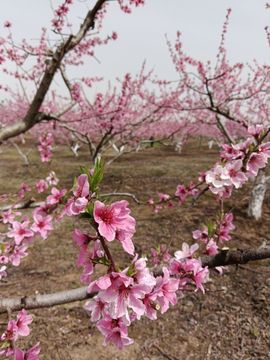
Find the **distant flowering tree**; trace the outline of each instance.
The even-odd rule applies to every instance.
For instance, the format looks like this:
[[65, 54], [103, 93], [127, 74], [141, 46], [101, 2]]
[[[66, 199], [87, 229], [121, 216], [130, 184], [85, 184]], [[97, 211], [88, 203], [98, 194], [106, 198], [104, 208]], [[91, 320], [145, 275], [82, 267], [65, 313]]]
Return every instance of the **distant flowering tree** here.
[[[269, 66], [265, 64], [261, 65], [256, 61], [250, 64], [239, 63], [231, 64], [228, 60], [225, 41], [231, 10], [229, 8], [222, 31], [221, 40], [216, 59], [214, 65], [209, 61], [203, 62], [187, 55], [184, 51], [180, 32], [178, 32], [175, 43], [168, 42], [169, 51], [175, 68], [179, 75], [180, 80], [175, 90], [179, 95], [175, 97], [176, 102], [171, 104], [179, 114], [180, 119], [188, 113], [193, 126], [193, 135], [214, 138], [219, 144], [225, 140], [231, 146], [240, 139], [245, 138], [249, 133], [248, 128], [256, 134], [262, 127], [269, 128], [269, 93], [268, 89], [270, 78]], [[261, 218], [263, 201], [269, 178], [263, 172], [259, 172], [253, 187], [248, 210], [248, 214], [257, 219]]]

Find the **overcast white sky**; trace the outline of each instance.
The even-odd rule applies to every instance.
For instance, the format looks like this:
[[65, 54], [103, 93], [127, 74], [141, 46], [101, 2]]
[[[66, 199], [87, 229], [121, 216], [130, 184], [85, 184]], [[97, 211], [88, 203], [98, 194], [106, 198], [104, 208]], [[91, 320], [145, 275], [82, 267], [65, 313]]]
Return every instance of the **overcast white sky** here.
[[[265, 0], [145, 0], [146, 6], [135, 9], [131, 15], [124, 14], [120, 11], [117, 2], [112, 2], [104, 21], [104, 34], [109, 33], [114, 30], [120, 35], [118, 40], [98, 49], [97, 54], [100, 63], [92, 60], [83, 71], [86, 76], [102, 76], [109, 81], [127, 72], [136, 73], [145, 58], [149, 68], [154, 68], [156, 73], [162, 78], [174, 79], [176, 76], [168, 52], [165, 40], [165, 33], [173, 41], [177, 30], [181, 31], [185, 50], [192, 56], [202, 59], [214, 59], [218, 47], [222, 27], [228, 6], [232, 8], [232, 13], [226, 42], [230, 60], [235, 61], [250, 61], [255, 58], [260, 62], [269, 63], [270, 50], [267, 43], [264, 27], [270, 24], [270, 10], [265, 10]], [[23, 37], [30, 39], [37, 37], [42, 26], [48, 26], [52, 17], [51, 5], [49, 0], [0, 0], [0, 24], [9, 19], [13, 24], [13, 31], [18, 38]], [[73, 16], [77, 21], [83, 17], [87, 8], [93, 4], [94, 0], [74, 0]], [[0, 25], [0, 36], [6, 34], [6, 30]], [[51, 2], [56, 5], [62, 2], [55, 0]]]

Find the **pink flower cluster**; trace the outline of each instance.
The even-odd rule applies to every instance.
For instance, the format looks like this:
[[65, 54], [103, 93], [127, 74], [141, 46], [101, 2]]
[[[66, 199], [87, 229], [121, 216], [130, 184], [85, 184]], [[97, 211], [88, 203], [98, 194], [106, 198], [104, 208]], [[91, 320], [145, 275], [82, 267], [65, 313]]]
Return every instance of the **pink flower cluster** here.
[[193, 254], [198, 250], [198, 244], [195, 244], [190, 247], [187, 243], [183, 243], [181, 251], [175, 251], [175, 257], [172, 261], [170, 267], [170, 271], [171, 275], [178, 276], [179, 280], [179, 288], [182, 292], [185, 290], [186, 286], [190, 284], [195, 284], [196, 290], [200, 290], [204, 293], [205, 292], [203, 284], [208, 281], [209, 277], [209, 271], [207, 267], [202, 267], [202, 263], [201, 263], [200, 259], [193, 258]]
[[38, 149], [40, 153], [42, 163], [43, 162], [47, 162], [51, 159], [52, 155], [52, 146], [54, 142], [53, 135], [50, 133], [46, 133], [39, 136], [39, 144]]
[[68, 200], [66, 205], [65, 208], [65, 214], [69, 216], [75, 216], [85, 211], [86, 208], [90, 197], [90, 188], [87, 174], [81, 174], [77, 179], [73, 189], [73, 197], [72, 197]]
[[233, 214], [230, 212], [225, 214], [214, 224], [209, 224], [208, 227], [205, 227], [201, 230], [197, 230], [193, 231], [193, 238], [198, 241], [202, 241], [200, 242], [205, 246], [204, 253], [208, 255], [214, 255], [218, 253], [218, 245], [222, 245], [231, 239], [230, 233], [235, 229], [233, 222]]
[[[0, 253], [0, 264], [6, 265], [10, 263], [14, 266], [19, 266], [22, 258], [27, 256], [27, 249], [32, 243], [35, 235], [40, 235], [42, 239], [47, 239], [49, 232], [53, 231], [52, 220], [52, 216], [46, 214], [41, 208], [37, 208], [33, 213], [33, 221], [32, 226], [29, 219], [26, 217], [24, 217], [21, 222], [14, 219], [18, 216], [18, 213], [11, 210], [6, 211], [2, 215], [2, 222], [8, 226], [8, 231], [2, 234], [2, 238], [0, 242], [1, 246]], [[1, 274], [0, 277], [1, 280]]]
[[18, 197], [21, 199], [24, 198], [24, 197], [26, 193], [31, 191], [31, 187], [27, 184], [26, 183], [22, 183], [20, 186], [18, 193]]
[[[152, 320], [156, 320], [158, 310], [162, 313], [166, 312], [170, 305], [175, 305], [177, 301], [177, 290], [183, 291], [187, 285], [195, 285], [196, 289], [204, 291], [203, 284], [208, 278], [208, 268], [202, 268], [200, 261], [191, 257], [197, 246], [183, 256], [178, 251], [174, 259], [165, 248], [162, 258], [167, 262], [167, 266], [163, 266], [162, 271], [155, 275], [147, 266], [147, 259], [134, 254], [134, 247], [132, 239], [135, 232], [135, 219], [131, 216], [127, 201], [122, 200], [107, 205], [98, 200], [94, 200], [93, 212], [89, 214], [88, 202], [93, 201], [90, 196], [88, 176], [82, 173], [78, 178], [73, 189], [73, 196], [67, 201], [66, 214], [73, 215], [88, 214], [94, 222], [92, 223], [95, 234], [91, 235], [78, 229], [74, 231], [73, 238], [80, 251], [77, 260], [77, 266], [84, 268], [80, 279], [87, 284], [89, 293], [97, 293], [94, 297], [86, 303], [85, 308], [90, 314], [91, 318], [105, 338], [105, 344], [113, 343], [120, 349], [134, 342], [128, 335], [128, 327], [135, 321], [144, 316]], [[108, 246], [114, 240], [119, 241], [125, 252], [134, 257], [130, 265], [123, 270], [119, 269], [115, 263]], [[107, 267], [107, 273], [93, 280], [94, 271], [97, 264]], [[85, 199], [84, 209], [77, 211], [71, 211], [78, 199]], [[159, 196], [164, 198], [164, 193]]]
[[249, 178], [257, 175], [259, 170], [265, 167], [270, 156], [270, 142], [257, 145], [256, 138], [259, 139], [265, 133], [260, 126], [248, 128], [250, 132], [255, 138], [249, 138], [241, 143], [229, 145], [222, 145], [223, 149], [221, 153], [221, 162], [216, 164], [213, 168], [206, 172], [205, 176], [205, 180], [208, 185], [210, 190], [220, 198], [225, 198], [230, 197], [233, 188], [239, 189]]
[[[21, 213], [16, 211], [12, 208], [6, 211], [3, 211], [0, 216], [0, 222], [7, 226], [7, 231], [2, 233], [0, 237], [0, 265], [2, 264], [0, 271], [0, 279], [6, 276], [6, 265], [10, 263], [14, 266], [19, 266], [22, 258], [27, 256], [27, 248], [33, 243], [34, 237], [38, 235], [43, 239], [47, 238], [49, 234], [53, 229], [53, 216], [47, 214], [48, 212], [53, 209], [59, 204], [66, 193], [66, 189], [58, 190], [55, 186], [51, 190], [51, 194], [48, 195], [44, 203], [33, 211], [31, 220], [27, 216], [23, 216], [20, 220]], [[36, 188], [38, 192], [42, 192], [49, 187], [49, 185], [59, 182], [54, 173], [51, 173], [46, 180], [41, 179], [36, 184]], [[20, 191], [27, 186], [24, 183], [24, 187], [21, 186]]]
[[189, 196], [193, 197], [197, 195], [198, 191], [198, 190], [195, 185], [191, 182], [187, 187], [181, 184], [178, 185], [176, 190], [175, 195], [179, 200], [182, 204], [183, 204], [188, 196]]
[[146, 259], [135, 257], [130, 267], [118, 272], [113, 271], [88, 284], [88, 293], [96, 292], [98, 293], [95, 297], [87, 302], [85, 307], [91, 316], [91, 321], [96, 322], [97, 327], [105, 338], [105, 344], [112, 343], [121, 349], [126, 345], [132, 344], [133, 340], [128, 337], [128, 327], [133, 322], [145, 316], [152, 320], [156, 320], [158, 308], [163, 313], [167, 311], [170, 304], [175, 305], [177, 301], [176, 293], [179, 286], [179, 280], [170, 276], [169, 270], [165, 267], [163, 269], [163, 275], [155, 278], [150, 272], [146, 265]]
[[6, 331], [1, 335], [0, 340], [0, 355], [8, 359], [8, 358], [16, 360], [22, 360], [26, 359], [33, 360], [39, 360], [40, 347], [38, 343], [34, 346], [26, 351], [22, 350], [16, 346], [16, 342], [19, 337], [24, 337], [29, 336], [30, 330], [28, 325], [32, 323], [33, 319], [32, 316], [27, 314], [26, 310], [22, 309], [18, 314], [16, 320], [9, 320]]
[[157, 249], [152, 248], [151, 251], [151, 262], [152, 262], [154, 266], [162, 264], [167, 263], [171, 260], [171, 256], [169, 252], [168, 248], [165, 244], [161, 244]]
[[70, 9], [70, 6], [73, 2], [73, 0], [66, 0], [54, 11], [54, 15], [55, 15], [52, 21], [52, 26], [55, 31], [60, 32], [61, 32], [64, 26], [65, 22], [65, 18], [67, 15]]
[[118, 0], [121, 10], [126, 13], [131, 13], [131, 6], [135, 6], [137, 7], [145, 4], [145, 0]]

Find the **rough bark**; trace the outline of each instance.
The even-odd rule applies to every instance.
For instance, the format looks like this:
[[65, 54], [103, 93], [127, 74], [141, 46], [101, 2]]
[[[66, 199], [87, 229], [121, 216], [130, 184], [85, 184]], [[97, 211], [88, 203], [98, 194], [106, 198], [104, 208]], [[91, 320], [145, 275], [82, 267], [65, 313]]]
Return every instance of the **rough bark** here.
[[265, 170], [263, 169], [262, 171], [261, 169], [255, 179], [252, 189], [249, 201], [248, 210], [248, 216], [257, 220], [261, 219], [262, 215], [262, 209], [266, 191], [270, 180], [270, 176], [266, 176], [265, 174]]

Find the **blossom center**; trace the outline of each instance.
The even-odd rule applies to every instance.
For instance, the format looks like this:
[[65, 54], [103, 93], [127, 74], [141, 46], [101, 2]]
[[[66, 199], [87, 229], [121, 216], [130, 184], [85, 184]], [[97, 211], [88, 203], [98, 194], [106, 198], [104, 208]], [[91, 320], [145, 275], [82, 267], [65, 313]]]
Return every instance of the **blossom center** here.
[[107, 224], [111, 224], [113, 221], [113, 210], [109, 208], [105, 208], [101, 216], [103, 222]]

